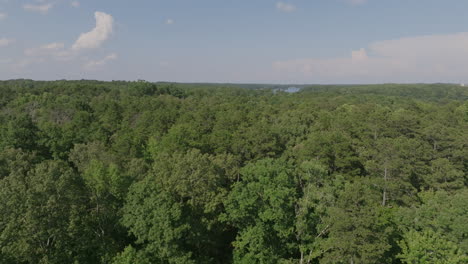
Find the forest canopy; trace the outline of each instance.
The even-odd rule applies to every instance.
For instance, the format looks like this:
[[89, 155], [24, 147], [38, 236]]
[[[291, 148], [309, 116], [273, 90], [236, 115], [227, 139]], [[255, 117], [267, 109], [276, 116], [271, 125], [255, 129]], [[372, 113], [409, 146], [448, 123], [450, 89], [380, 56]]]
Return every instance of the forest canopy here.
[[152, 83], [148, 82], [56, 81], [9, 80], [0, 82], [0, 251], [0, 263], [109, 263], [113, 264], [148, 263], [180, 264], [197, 263], [434, 263], [460, 264], [468, 261], [468, 88], [450, 84], [327, 85], [302, 85], [299, 92], [289, 93], [286, 86], [257, 85]]

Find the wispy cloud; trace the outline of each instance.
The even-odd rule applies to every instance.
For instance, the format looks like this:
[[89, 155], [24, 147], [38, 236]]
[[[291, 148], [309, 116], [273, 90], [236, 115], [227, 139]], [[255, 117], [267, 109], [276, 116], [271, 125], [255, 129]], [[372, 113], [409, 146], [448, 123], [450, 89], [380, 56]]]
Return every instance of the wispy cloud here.
[[165, 22], [165, 24], [170, 25], [174, 24], [175, 21], [172, 19], [167, 19]]
[[347, 2], [353, 5], [359, 5], [363, 4], [367, 2], [367, 0], [346, 0]]
[[23, 5], [23, 9], [28, 10], [26, 11], [37, 12], [42, 14], [46, 14], [50, 11], [49, 10], [53, 8], [54, 4], [52, 3], [45, 3], [41, 4], [25, 4]]
[[11, 58], [7, 58], [5, 59], [0, 59], [0, 64], [8, 64], [12, 62], [13, 60]]
[[[24, 49], [24, 55], [30, 58], [39, 58], [44, 59], [39, 61], [44, 61], [47, 59], [53, 59], [56, 61], [70, 61], [78, 57], [79, 53], [73, 51], [69, 49], [66, 49], [64, 43], [58, 42], [54, 42], [52, 43], [46, 44], [39, 47]], [[31, 61], [37, 61], [37, 60], [28, 59]]]
[[6, 19], [8, 16], [8, 14], [3, 12], [0, 12], [0, 21]]
[[0, 38], [0, 47], [5, 47], [15, 42], [15, 39], [7, 38]]
[[114, 21], [112, 16], [108, 14], [101, 12], [95, 12], [96, 25], [90, 32], [82, 33], [73, 45], [71, 49], [76, 51], [84, 49], [91, 49], [100, 47], [111, 35], [113, 31], [113, 25]]
[[99, 60], [92, 60], [85, 64], [84, 67], [87, 70], [94, 70], [100, 67], [105, 65], [111, 61], [116, 60], [118, 57], [116, 53], [112, 53]]
[[284, 12], [290, 13], [295, 11], [296, 9], [297, 8], [293, 5], [288, 3], [282, 2], [277, 2], [276, 5], [277, 10]]
[[80, 2], [78, 1], [74, 1], [70, 2], [70, 5], [73, 7], [78, 8], [80, 6]]
[[15, 71], [21, 71], [25, 68], [31, 65], [36, 64], [44, 63], [47, 60], [44, 58], [36, 58], [26, 57], [28, 58], [23, 58], [16, 62], [11, 65], [12, 69]]
[[37, 48], [31, 48], [24, 50], [24, 54], [28, 56], [44, 56], [56, 54], [56, 53], [64, 50], [64, 43], [61, 43], [55, 42], [53, 43], [47, 44]]

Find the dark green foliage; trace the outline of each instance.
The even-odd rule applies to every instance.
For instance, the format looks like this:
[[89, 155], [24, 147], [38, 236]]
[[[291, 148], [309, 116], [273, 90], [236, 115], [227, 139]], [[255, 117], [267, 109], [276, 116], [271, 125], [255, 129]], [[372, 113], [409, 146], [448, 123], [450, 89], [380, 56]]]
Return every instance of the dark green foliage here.
[[0, 82], [0, 264], [75, 263], [149, 264], [154, 263], [314, 263], [467, 263], [468, 241], [467, 189], [468, 181], [468, 89], [448, 84], [332, 86], [297, 86], [303, 89], [297, 93], [285, 93], [286, 85], [186, 84], [112, 81], [54, 81], [11, 80]]
[[323, 256], [321, 263], [391, 263], [393, 256], [389, 256], [388, 252], [392, 251], [392, 241], [394, 229], [392, 221], [392, 209], [380, 206], [380, 196], [379, 192], [366, 184], [370, 180], [364, 180], [347, 184], [344, 189], [340, 194], [334, 206], [329, 207], [325, 221], [329, 226], [328, 236], [321, 245]]

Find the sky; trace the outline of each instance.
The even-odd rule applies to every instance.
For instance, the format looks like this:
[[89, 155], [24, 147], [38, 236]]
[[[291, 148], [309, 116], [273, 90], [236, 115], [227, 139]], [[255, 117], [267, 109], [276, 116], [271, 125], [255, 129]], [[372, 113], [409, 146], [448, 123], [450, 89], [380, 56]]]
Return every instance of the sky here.
[[468, 84], [468, 0], [264, 0], [5, 0], [0, 0], [0, 80], [23, 78], [39, 80], [74, 79], [167, 81], [176, 82], [190, 82], [308, 84], [424, 83], [444, 82]]

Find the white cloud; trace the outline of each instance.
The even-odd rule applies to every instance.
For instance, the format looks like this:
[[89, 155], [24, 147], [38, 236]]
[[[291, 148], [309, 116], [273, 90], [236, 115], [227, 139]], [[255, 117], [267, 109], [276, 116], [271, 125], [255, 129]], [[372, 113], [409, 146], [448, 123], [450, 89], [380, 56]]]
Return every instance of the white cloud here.
[[367, 60], [368, 58], [366, 50], [364, 48], [360, 48], [362, 49], [356, 51], [352, 51], [351, 56], [352, 60], [356, 61], [360, 61]]
[[36, 48], [30, 48], [24, 50], [24, 55], [31, 58], [32, 57], [44, 59], [53, 59], [57, 61], [69, 61], [75, 59], [80, 54], [69, 49], [66, 49], [64, 43], [55, 42], [53, 43], [46, 44]]
[[13, 71], [21, 70], [31, 65], [36, 64], [43, 63], [46, 61], [45, 58], [24, 58], [22, 59], [21, 59], [12, 65], [11, 64]]
[[344, 0], [350, 4], [355, 5], [360, 5], [364, 4], [368, 2], [368, 0]]
[[0, 12], [0, 20], [3, 20], [7, 18], [8, 16], [8, 14], [3, 12]]
[[0, 64], [8, 64], [12, 62], [12, 59], [8, 58], [4, 59], [0, 59]]
[[369, 44], [367, 49], [352, 51], [350, 57], [344, 57], [320, 59], [310, 58], [273, 62], [273, 68], [287, 78], [308, 82], [325, 82], [332, 83], [355, 82], [440, 82], [463, 80], [468, 80], [466, 73], [468, 69], [468, 32], [453, 34], [420, 36], [380, 41]]
[[36, 12], [44, 14], [47, 14], [50, 9], [53, 8], [54, 4], [52, 3], [46, 3], [42, 4], [24, 4], [22, 8], [28, 11]]
[[73, 7], [78, 8], [80, 6], [80, 2], [78, 1], [73, 1], [69, 4]]
[[[113, 22], [112, 16], [101, 12], [95, 12], [96, 22], [96, 26], [90, 32], [82, 33], [72, 47], [68, 48], [61, 42], [55, 42], [43, 45], [39, 47], [29, 48], [24, 50], [25, 57], [19, 60], [11, 66], [15, 69], [21, 69], [34, 64], [49, 63], [53, 61], [58, 62], [71, 62], [81, 58], [82, 62], [88, 59], [81, 57], [85, 49], [98, 48], [106, 40], [107, 40], [112, 32]], [[117, 59], [117, 55], [113, 53], [100, 60], [94, 61], [90, 61], [84, 66], [89, 69], [92, 69], [105, 64], [109, 61]], [[0, 46], [5, 46], [13, 41], [9, 39], [0, 39]]]
[[73, 43], [72, 49], [76, 51], [83, 49], [89, 49], [96, 48], [100, 47], [102, 43], [106, 41], [110, 36], [113, 30], [113, 23], [114, 21], [112, 16], [108, 14], [101, 12], [95, 12], [96, 26], [90, 31], [86, 33], [82, 33], [74, 44]]
[[[113, 22], [112, 16], [101, 12], [95, 12], [96, 22], [96, 26], [89, 32], [81, 34], [73, 45], [67, 46], [61, 42], [56, 42], [45, 44], [41, 46], [30, 48], [24, 50], [24, 56], [15, 60], [1, 61], [0, 62], [7, 65], [12, 73], [19, 74], [18, 76], [24, 76], [25, 71], [35, 71], [40, 69], [47, 64], [47, 68], [55, 67], [55, 69], [62, 69], [65, 71], [76, 72], [77, 67], [82, 67], [86, 70], [96, 70], [112, 61], [117, 59], [117, 54], [112, 53], [99, 60], [90, 60], [85, 56], [87, 49], [97, 48], [101, 46], [103, 42], [109, 38], [112, 32]], [[0, 39], [0, 46], [6, 46], [14, 40], [4, 38]], [[44, 0], [35, 0], [39, 2]]]
[[294, 12], [296, 9], [296, 7], [294, 5], [282, 2], [277, 2], [276, 4], [276, 8], [280, 11], [290, 13], [290, 12]]
[[15, 42], [15, 39], [5, 38], [0, 38], [0, 47], [4, 47], [9, 45]]
[[116, 53], [113, 53], [99, 60], [92, 60], [85, 64], [84, 67], [85, 69], [89, 70], [93, 70], [97, 68], [105, 65], [109, 62], [117, 59], [117, 57], [118, 57]]
[[165, 24], [170, 25], [174, 24], [175, 21], [172, 19], [167, 19], [165, 22]]
[[26, 49], [24, 52], [25, 55], [30, 56], [41, 56], [54, 55], [64, 50], [64, 43], [61, 43], [56, 42], [48, 44], [42, 46], [38, 48], [34, 48]]

